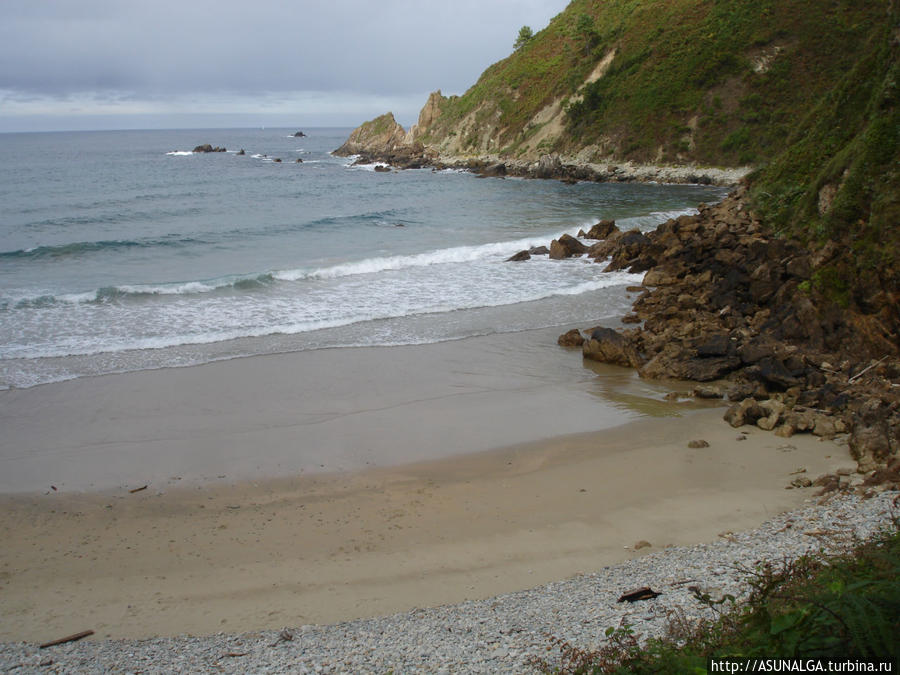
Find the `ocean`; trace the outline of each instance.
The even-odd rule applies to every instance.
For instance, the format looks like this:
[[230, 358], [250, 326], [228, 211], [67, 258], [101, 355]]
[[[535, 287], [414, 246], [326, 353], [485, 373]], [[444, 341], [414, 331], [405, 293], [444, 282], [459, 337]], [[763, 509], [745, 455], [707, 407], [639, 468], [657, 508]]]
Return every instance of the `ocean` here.
[[[331, 154], [352, 130], [336, 128], [303, 129], [307, 137], [294, 137], [292, 128], [0, 134], [0, 388], [20, 388], [98, 374], [191, 365], [252, 355], [351, 346], [423, 344], [474, 336], [601, 321], [625, 313], [630, 305], [624, 287], [641, 281], [641, 275], [601, 272], [604, 267], [581, 258], [553, 262], [545, 256], [519, 263], [504, 262], [511, 254], [612, 217], [622, 229], [651, 229], [671, 216], [694, 212], [697, 204], [721, 199], [724, 188], [694, 185], [564, 183], [515, 179], [480, 179], [468, 172], [416, 170], [383, 173]], [[205, 143], [228, 148], [224, 153], [194, 154], [190, 149]]]

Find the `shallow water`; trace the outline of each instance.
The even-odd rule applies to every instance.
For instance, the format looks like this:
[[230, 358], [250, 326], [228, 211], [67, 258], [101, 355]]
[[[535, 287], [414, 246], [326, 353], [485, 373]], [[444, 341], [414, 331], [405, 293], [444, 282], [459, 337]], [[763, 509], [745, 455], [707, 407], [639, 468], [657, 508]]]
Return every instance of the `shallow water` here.
[[[621, 315], [627, 305], [622, 289], [640, 278], [622, 273], [602, 274], [602, 267], [580, 259], [557, 262], [538, 258], [520, 265], [503, 262], [512, 253], [607, 218], [615, 218], [621, 227], [649, 229], [669, 217], [691, 211], [699, 202], [719, 199], [724, 190], [713, 187], [582, 183], [571, 187], [555, 181], [480, 179], [466, 173], [422, 170], [380, 173], [329, 155], [350, 133], [345, 129], [307, 129], [307, 138], [294, 138], [288, 129], [0, 134], [0, 385], [21, 387], [86, 375], [201, 363], [238, 356], [339, 346], [419, 344]], [[225, 153], [194, 154], [189, 151], [201, 142], [229, 148]]]

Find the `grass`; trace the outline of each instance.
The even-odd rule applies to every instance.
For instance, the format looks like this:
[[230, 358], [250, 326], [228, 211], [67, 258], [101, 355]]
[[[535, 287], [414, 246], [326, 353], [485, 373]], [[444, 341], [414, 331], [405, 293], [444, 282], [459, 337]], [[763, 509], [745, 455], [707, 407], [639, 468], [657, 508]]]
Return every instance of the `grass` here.
[[893, 531], [884, 533], [840, 556], [807, 556], [776, 566], [768, 564], [758, 567], [751, 576], [749, 597], [745, 603], [737, 604], [732, 596], [715, 599], [696, 591], [697, 602], [718, 612], [718, 619], [693, 625], [677, 615], [670, 620], [669, 635], [640, 647], [630, 625], [606, 630], [607, 645], [597, 651], [583, 650], [558, 640], [553, 641], [560, 654], [559, 666], [541, 660], [535, 664], [543, 672], [570, 675], [594, 675], [602, 673], [704, 673], [710, 657], [803, 658], [838, 658], [843, 660], [861, 658], [900, 659], [900, 538], [895, 525]]

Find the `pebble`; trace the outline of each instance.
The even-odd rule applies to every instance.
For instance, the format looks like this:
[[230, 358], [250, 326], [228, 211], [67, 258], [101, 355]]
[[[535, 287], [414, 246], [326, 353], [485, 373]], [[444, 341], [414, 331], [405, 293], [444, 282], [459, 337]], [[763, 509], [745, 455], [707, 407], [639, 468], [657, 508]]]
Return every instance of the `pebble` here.
[[[667, 617], [674, 611], [689, 617], [711, 617], [711, 611], [698, 603], [689, 588], [696, 587], [718, 598], [727, 593], [740, 598], [747, 592], [747, 574], [763, 561], [783, 561], [821, 550], [835, 552], [893, 525], [892, 507], [900, 492], [886, 492], [867, 500], [847, 494], [773, 518], [755, 530], [733, 534], [712, 543], [669, 548], [588, 574], [488, 599], [336, 624], [237, 634], [219, 633], [212, 636], [83, 641], [41, 650], [31, 643], [0, 643], [0, 672], [29, 673], [170, 673], [187, 672], [248, 673], [535, 673], [534, 658], [559, 666], [559, 650], [551, 645], [551, 636], [583, 649], [596, 649], [606, 642], [605, 629], [628, 623], [641, 641], [665, 634]], [[648, 585], [662, 595], [632, 604], [615, 602], [624, 591]], [[278, 637], [291, 634], [291, 640]]]

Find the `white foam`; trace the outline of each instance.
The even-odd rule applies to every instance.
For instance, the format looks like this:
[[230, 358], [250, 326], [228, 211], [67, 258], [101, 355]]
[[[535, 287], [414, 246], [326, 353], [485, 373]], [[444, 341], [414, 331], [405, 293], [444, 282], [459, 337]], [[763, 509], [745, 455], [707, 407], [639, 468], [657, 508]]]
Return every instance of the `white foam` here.
[[194, 154], [192, 151], [170, 151], [172, 152], [167, 152], [166, 155], [173, 156], [190, 156]]
[[643, 231], [648, 231], [669, 220], [673, 219], [686, 215], [695, 215], [700, 212], [695, 208], [667, 211], [655, 211], [645, 215], [625, 218], [616, 221], [618, 227], [624, 231], [637, 228]]
[[[305, 269], [281, 270], [273, 273], [273, 278], [284, 281], [297, 281], [305, 279], [331, 279], [356, 275], [375, 274], [380, 272], [435, 265], [472, 262], [480, 260], [503, 259], [518, 251], [536, 246], [546, 245], [549, 240], [556, 239], [569, 231], [503, 242], [496, 242], [479, 245], [455, 247], [435, 250], [413, 255], [378, 257], [311, 270]], [[581, 228], [575, 227], [574, 232]]]

